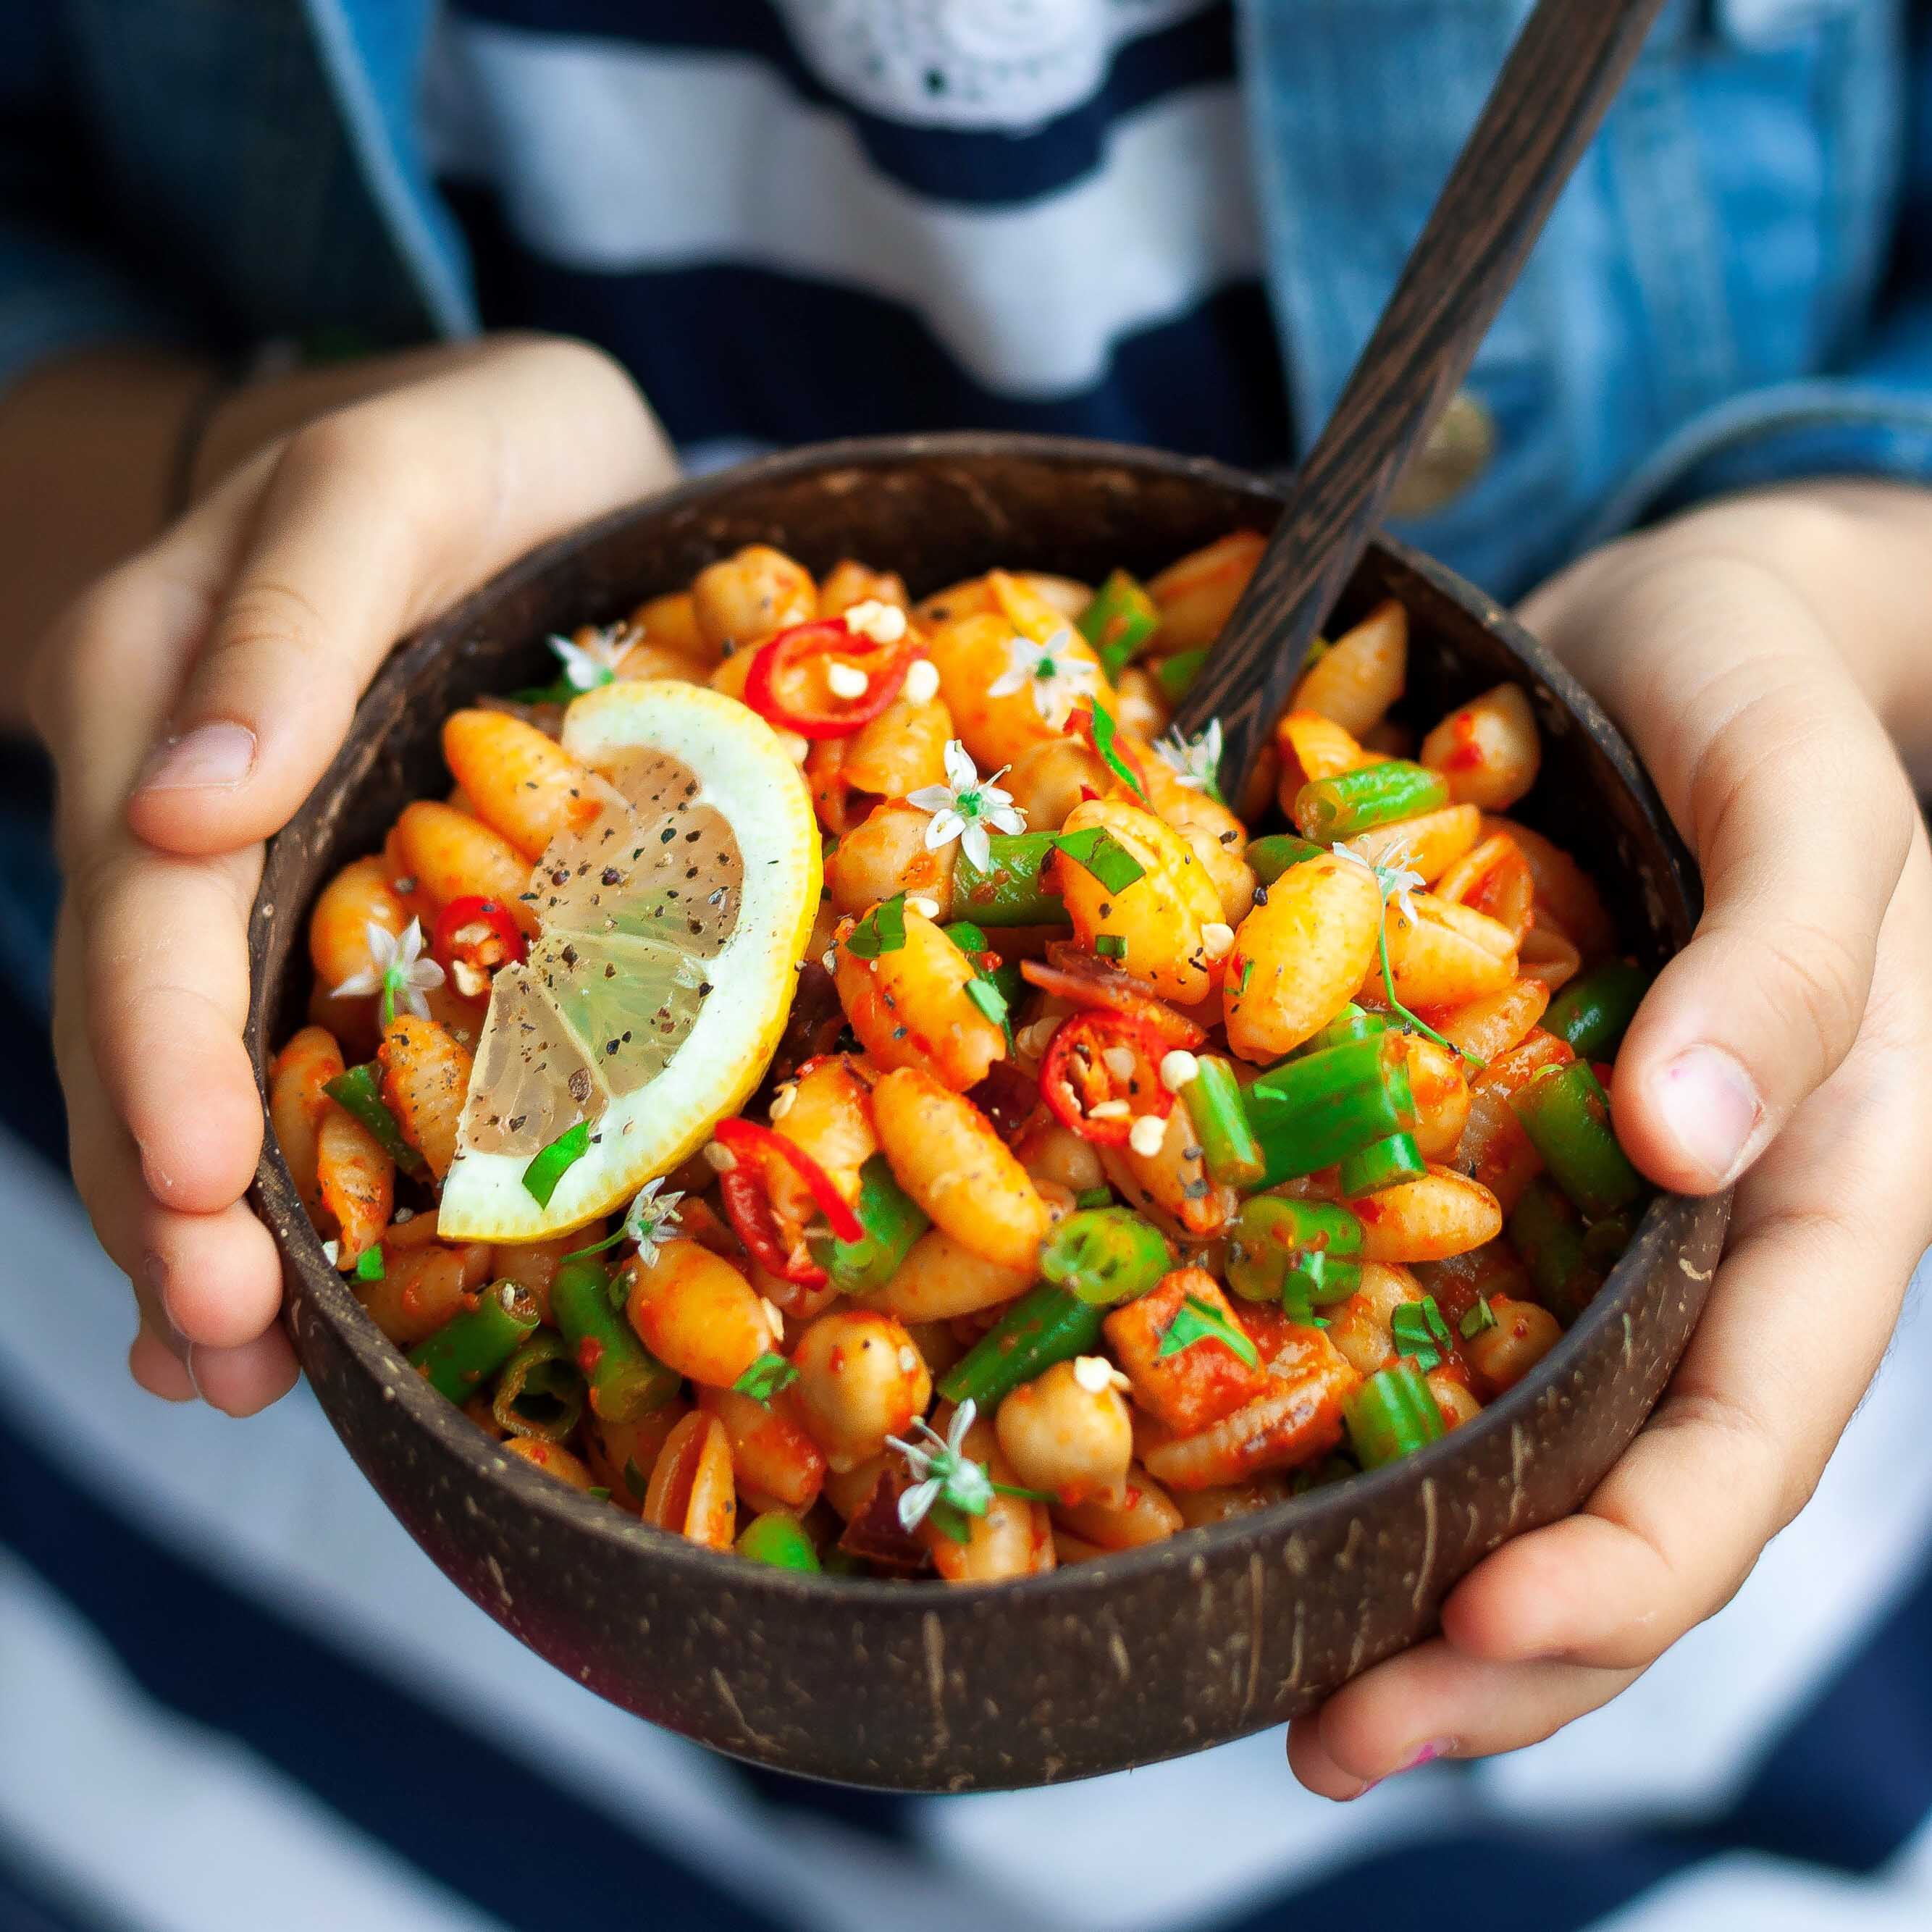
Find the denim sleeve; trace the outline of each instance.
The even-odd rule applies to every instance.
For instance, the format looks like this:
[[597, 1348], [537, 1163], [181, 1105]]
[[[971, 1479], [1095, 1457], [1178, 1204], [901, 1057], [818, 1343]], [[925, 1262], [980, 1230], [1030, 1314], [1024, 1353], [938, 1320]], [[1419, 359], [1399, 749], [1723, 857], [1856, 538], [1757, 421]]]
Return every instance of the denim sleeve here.
[[1932, 0], [1916, 0], [1907, 167], [1892, 270], [1868, 330], [1840, 368], [1814, 377], [1777, 384], [1736, 396], [1694, 418], [1654, 452], [1593, 520], [1593, 536], [1603, 537], [1717, 496], [1807, 476], [1859, 475], [1932, 484]]
[[59, 40], [61, 7], [51, 4], [1, 11], [0, 94], [0, 396], [29, 368], [52, 355], [112, 340], [180, 339], [190, 332], [183, 317], [128, 268], [118, 262], [86, 187], [85, 148], [67, 106]]

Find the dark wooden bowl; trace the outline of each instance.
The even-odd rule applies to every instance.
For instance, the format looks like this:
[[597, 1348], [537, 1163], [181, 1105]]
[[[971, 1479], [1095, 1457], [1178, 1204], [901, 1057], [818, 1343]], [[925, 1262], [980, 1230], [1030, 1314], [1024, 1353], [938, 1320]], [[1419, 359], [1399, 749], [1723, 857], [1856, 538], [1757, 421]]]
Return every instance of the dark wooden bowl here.
[[[412, 1534], [464, 1592], [561, 1670], [639, 1714], [726, 1752], [796, 1773], [908, 1791], [988, 1790], [1069, 1780], [1189, 1752], [1281, 1721], [1429, 1630], [1449, 1587], [1504, 1538], [1572, 1510], [1642, 1424], [1680, 1354], [1706, 1294], [1728, 1215], [1726, 1201], [1658, 1198], [1606, 1288], [1538, 1372], [1449, 1438], [1400, 1464], [1262, 1512], [1030, 1580], [965, 1589], [797, 1575], [710, 1552], [647, 1528], [507, 1456], [410, 1370], [328, 1265], [272, 1138], [259, 1166], [255, 1197], [286, 1258], [289, 1328], [317, 1399], [358, 1464]], [[438, 728], [451, 709], [547, 674], [544, 634], [616, 614], [749, 541], [775, 543], [818, 572], [848, 554], [902, 572], [916, 594], [1000, 563], [1095, 580], [1114, 564], [1149, 572], [1234, 526], [1268, 527], [1280, 499], [1259, 480], [1208, 463], [1075, 440], [967, 435], [849, 442], [808, 449], [691, 483], [559, 540], [526, 559], [398, 649], [363, 701], [350, 742], [269, 855], [252, 926], [250, 1043], [257, 1069], [302, 1018], [308, 985], [306, 914], [320, 886], [345, 860], [375, 848], [401, 806], [445, 787]], [[1544, 776], [1524, 814], [1576, 850], [1604, 884], [1630, 945], [1657, 962], [1686, 941], [1694, 920], [1694, 875], [1648, 784], [1619, 735], [1576, 684], [1495, 604], [1426, 557], [1383, 540], [1356, 573], [1349, 608], [1393, 593], [1412, 615], [1412, 704], [1423, 718], [1505, 678], [1530, 689], [1546, 740]]]

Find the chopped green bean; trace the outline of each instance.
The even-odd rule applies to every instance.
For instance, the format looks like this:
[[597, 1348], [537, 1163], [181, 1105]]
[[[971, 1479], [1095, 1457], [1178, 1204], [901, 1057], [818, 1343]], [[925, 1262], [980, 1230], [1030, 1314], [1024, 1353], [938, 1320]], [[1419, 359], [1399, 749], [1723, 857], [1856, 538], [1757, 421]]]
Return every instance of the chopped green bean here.
[[1198, 646], [1178, 652], [1161, 660], [1154, 668], [1154, 674], [1166, 696], [1178, 704], [1192, 688], [1208, 658], [1208, 646]]
[[1014, 1388], [1033, 1379], [1057, 1362], [1091, 1352], [1099, 1339], [1106, 1309], [1087, 1302], [1052, 1282], [1042, 1282], [1009, 1307], [1005, 1315], [940, 1381], [940, 1394], [954, 1403], [974, 1400], [982, 1413], [991, 1414]]
[[926, 1214], [898, 1184], [884, 1155], [873, 1155], [860, 1169], [860, 1194], [856, 1211], [863, 1231], [860, 1240], [848, 1242], [826, 1234], [812, 1238], [813, 1256], [836, 1287], [845, 1293], [862, 1295], [885, 1286], [912, 1246], [931, 1224]]
[[1338, 1184], [1343, 1196], [1356, 1198], [1424, 1175], [1428, 1169], [1412, 1135], [1405, 1132], [1388, 1136], [1343, 1157], [1338, 1167]]
[[1208, 1171], [1213, 1180], [1246, 1190], [1258, 1184], [1267, 1165], [1246, 1114], [1243, 1090], [1229, 1061], [1217, 1056], [1201, 1056], [1196, 1076], [1180, 1090]]
[[1306, 837], [1331, 844], [1370, 829], [1441, 809], [1448, 801], [1448, 782], [1442, 773], [1407, 760], [1388, 759], [1304, 784], [1297, 796], [1293, 814], [1298, 829]]
[[1532, 1180], [1508, 1219], [1507, 1232], [1541, 1304], [1567, 1325], [1580, 1313], [1600, 1286], [1606, 1270], [1586, 1249], [1586, 1232], [1575, 1208], [1547, 1177], [1539, 1175]]
[[816, 1546], [795, 1517], [775, 1510], [756, 1516], [739, 1535], [736, 1546], [738, 1554], [754, 1562], [796, 1571], [816, 1573], [822, 1569]]
[[1244, 858], [1263, 888], [1269, 887], [1295, 866], [1324, 856], [1328, 848], [1294, 834], [1277, 833], [1252, 840], [1245, 849]]
[[1108, 1308], [1133, 1300], [1153, 1288], [1172, 1265], [1167, 1240], [1154, 1225], [1124, 1207], [1104, 1206], [1079, 1210], [1061, 1221], [1047, 1236], [1040, 1252], [1039, 1270], [1048, 1282], [1065, 1288], [1083, 1303]]
[[538, 1325], [539, 1313], [535, 1302], [520, 1285], [506, 1278], [491, 1285], [479, 1294], [474, 1306], [465, 1309], [408, 1352], [408, 1359], [446, 1399], [460, 1405], [509, 1359]]
[[568, 1438], [581, 1419], [586, 1390], [584, 1376], [570, 1358], [567, 1342], [554, 1330], [541, 1330], [517, 1349], [498, 1377], [490, 1406], [497, 1425], [512, 1432], [560, 1443]]
[[1310, 1308], [1344, 1298], [1358, 1285], [1359, 1269], [1335, 1271], [1324, 1264], [1358, 1257], [1364, 1240], [1361, 1222], [1351, 1210], [1338, 1202], [1261, 1194], [1244, 1202], [1231, 1226], [1226, 1265], [1227, 1286], [1246, 1298], [1260, 1302], [1277, 1301]]
[[1389, 1022], [1382, 1015], [1370, 1012], [1350, 1000], [1334, 1018], [1296, 1050], [1292, 1058], [1306, 1058], [1331, 1047], [1376, 1036], [1387, 1030]]
[[610, 1270], [596, 1260], [580, 1258], [566, 1262], [558, 1268], [551, 1289], [551, 1312], [588, 1384], [590, 1406], [598, 1418], [614, 1422], [630, 1422], [661, 1407], [677, 1394], [682, 1379], [644, 1347], [624, 1314], [612, 1306]]
[[1587, 1218], [1598, 1219], [1628, 1206], [1640, 1197], [1645, 1185], [1617, 1142], [1610, 1123], [1609, 1100], [1589, 1065], [1580, 1060], [1563, 1066], [1545, 1067], [1511, 1099], [1516, 1115], [1555, 1181]]
[[1412, 1454], [1447, 1433], [1441, 1413], [1425, 1378], [1412, 1363], [1404, 1359], [1369, 1376], [1344, 1402], [1344, 1417], [1352, 1448], [1364, 1470], [1378, 1468]]
[[1649, 975], [1629, 961], [1612, 959], [1563, 988], [1551, 1001], [1541, 1022], [1546, 1030], [1564, 1039], [1581, 1058], [1596, 1062], [1612, 1058], [1651, 982]]
[[1280, 1064], [1262, 1075], [1246, 1091], [1246, 1112], [1266, 1160], [1264, 1186], [1317, 1171], [1375, 1142], [1413, 1127], [1416, 1120], [1400, 1035], [1388, 1032]]

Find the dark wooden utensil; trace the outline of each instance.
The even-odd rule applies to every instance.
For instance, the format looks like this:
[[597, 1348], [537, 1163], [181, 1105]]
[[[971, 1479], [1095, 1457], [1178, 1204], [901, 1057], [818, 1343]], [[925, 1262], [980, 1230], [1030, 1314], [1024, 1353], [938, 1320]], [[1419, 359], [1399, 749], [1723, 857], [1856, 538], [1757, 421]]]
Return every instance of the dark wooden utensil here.
[[1324, 429], [1298, 473], [1264, 555], [1176, 720], [1192, 734], [1218, 716], [1222, 726], [1222, 788], [1235, 797], [1318, 633], [1363, 555], [1402, 470], [1460, 383], [1554, 204], [1618, 89], [1662, 5], [1662, 0], [1542, 0], [1524, 27]]

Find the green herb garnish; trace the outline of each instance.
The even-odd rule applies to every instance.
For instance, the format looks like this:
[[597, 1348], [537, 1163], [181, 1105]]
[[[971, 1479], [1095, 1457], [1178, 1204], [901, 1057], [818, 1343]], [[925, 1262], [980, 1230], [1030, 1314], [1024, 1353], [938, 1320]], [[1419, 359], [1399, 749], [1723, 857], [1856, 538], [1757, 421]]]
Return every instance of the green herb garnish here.
[[782, 1354], [768, 1352], [760, 1355], [732, 1385], [733, 1390], [762, 1403], [769, 1403], [772, 1396], [798, 1378], [799, 1371]]
[[1402, 1304], [1396, 1309], [1390, 1319], [1390, 1332], [1398, 1353], [1412, 1358], [1424, 1373], [1441, 1364], [1452, 1342], [1450, 1330], [1433, 1297], [1424, 1296], [1420, 1302]]
[[564, 1174], [586, 1154], [590, 1142], [590, 1123], [580, 1120], [540, 1150], [527, 1165], [521, 1178], [524, 1186], [541, 1207], [548, 1207]]
[[853, 957], [868, 960], [902, 950], [906, 944], [905, 895], [902, 892], [874, 907], [853, 929], [845, 943], [846, 950]]
[[1144, 868], [1122, 843], [1104, 826], [1095, 826], [1060, 835], [1055, 842], [1059, 850], [1089, 872], [1106, 890], [1118, 894], [1144, 877]]
[[1208, 1340], [1219, 1340], [1249, 1367], [1258, 1367], [1258, 1354], [1251, 1339], [1222, 1316], [1212, 1305], [1191, 1295], [1186, 1297], [1167, 1328], [1156, 1354], [1156, 1360], [1173, 1355], [1198, 1342]]

